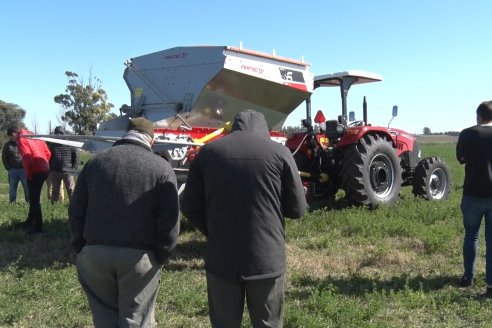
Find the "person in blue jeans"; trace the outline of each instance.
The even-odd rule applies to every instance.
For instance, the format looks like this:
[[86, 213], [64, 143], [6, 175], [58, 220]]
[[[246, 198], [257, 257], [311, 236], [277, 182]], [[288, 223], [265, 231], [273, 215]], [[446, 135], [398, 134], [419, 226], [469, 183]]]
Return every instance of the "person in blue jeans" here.
[[463, 249], [464, 273], [459, 284], [462, 287], [469, 287], [473, 285], [475, 276], [475, 265], [478, 247], [479, 235], [482, 219], [485, 221], [486, 265], [486, 297], [492, 297], [492, 146], [492, 101], [485, 101], [480, 104], [476, 111], [477, 125], [464, 129], [459, 136], [456, 148], [456, 157], [461, 164], [465, 164], [465, 174], [461, 207], [465, 232], [464, 237]]
[[9, 128], [7, 132], [9, 139], [5, 144], [2, 149], [2, 161], [4, 166], [8, 173], [9, 193], [9, 199], [10, 203], [15, 203], [17, 198], [17, 191], [19, 182], [21, 182], [23, 188], [25, 201], [29, 203], [29, 193], [26, 174], [22, 164], [22, 158], [19, 152], [18, 148], [17, 143], [13, 138], [13, 129]]

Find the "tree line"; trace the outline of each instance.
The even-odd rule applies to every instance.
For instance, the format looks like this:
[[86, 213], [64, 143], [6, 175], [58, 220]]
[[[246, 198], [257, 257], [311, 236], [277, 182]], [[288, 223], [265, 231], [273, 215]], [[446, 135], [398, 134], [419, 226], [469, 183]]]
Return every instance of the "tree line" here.
[[[54, 102], [60, 106], [62, 114], [60, 118], [62, 125], [68, 124], [75, 134], [84, 135], [92, 134], [96, 129], [99, 122], [109, 120], [118, 116], [110, 112], [114, 105], [108, 101], [108, 97], [106, 92], [102, 87], [101, 81], [90, 73], [87, 81], [74, 72], [66, 71], [65, 74], [68, 81], [65, 92], [54, 96]], [[11, 126], [25, 127], [24, 120], [26, 112], [23, 108], [16, 104], [0, 100], [0, 130], [4, 132]]]
[[457, 136], [461, 133], [458, 131], [449, 131], [443, 132], [433, 133], [429, 127], [424, 127], [423, 131], [423, 135], [446, 135], [453, 136]]

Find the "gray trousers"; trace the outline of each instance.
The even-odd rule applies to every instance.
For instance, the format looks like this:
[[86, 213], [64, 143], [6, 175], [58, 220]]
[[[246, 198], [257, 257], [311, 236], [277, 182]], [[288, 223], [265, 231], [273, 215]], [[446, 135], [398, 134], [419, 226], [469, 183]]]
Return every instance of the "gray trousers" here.
[[161, 267], [152, 251], [97, 245], [85, 246], [76, 258], [77, 271], [79, 280], [87, 296], [95, 327], [155, 327], [154, 311], [159, 283]]
[[217, 276], [207, 272], [207, 286], [210, 320], [213, 328], [240, 328], [244, 309], [244, 300], [246, 299], [247, 306], [253, 328], [268, 327], [282, 328], [283, 324], [284, 300], [284, 275], [275, 278], [250, 281], [240, 283], [224, 280]]
[[67, 191], [68, 198], [70, 199], [74, 189], [75, 185], [74, 176], [70, 173], [64, 172], [50, 171], [50, 178], [52, 185], [52, 203], [56, 202], [63, 201], [63, 195], [60, 194], [63, 192], [62, 181], [65, 186]]

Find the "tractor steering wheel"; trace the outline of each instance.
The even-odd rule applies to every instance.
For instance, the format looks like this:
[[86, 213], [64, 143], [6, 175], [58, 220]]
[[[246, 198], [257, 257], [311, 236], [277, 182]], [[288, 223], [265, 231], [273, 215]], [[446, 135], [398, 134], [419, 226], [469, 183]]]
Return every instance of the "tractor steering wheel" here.
[[348, 126], [363, 126], [364, 124], [364, 122], [360, 120], [355, 120], [357, 121], [354, 121], [348, 124]]

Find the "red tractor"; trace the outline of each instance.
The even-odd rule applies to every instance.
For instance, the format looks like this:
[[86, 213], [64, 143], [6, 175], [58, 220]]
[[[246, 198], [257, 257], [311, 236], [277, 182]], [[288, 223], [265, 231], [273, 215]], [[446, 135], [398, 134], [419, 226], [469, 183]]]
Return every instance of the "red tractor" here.
[[[419, 148], [413, 136], [401, 130], [370, 125], [367, 121], [367, 109], [364, 103], [364, 120], [358, 121], [347, 118], [347, 93], [353, 84], [372, 82], [382, 80], [378, 75], [356, 72], [347, 72], [313, 77], [308, 63], [301, 61], [230, 46], [194, 46], [190, 47], [177, 47], [133, 58], [126, 62], [124, 77], [131, 93], [131, 104], [120, 107], [121, 117], [101, 123], [94, 136], [83, 144], [85, 150], [99, 151], [110, 146], [109, 140], [117, 140], [124, 132], [130, 118], [141, 116], [154, 122], [156, 140], [152, 149], [170, 161], [176, 171], [181, 191], [184, 187], [190, 163], [201, 146], [227, 134], [227, 123], [232, 122], [236, 114], [242, 110], [253, 109], [264, 114], [270, 130], [271, 139], [285, 144], [292, 150], [309, 197], [333, 196], [342, 188], [350, 202], [372, 206], [395, 201], [402, 185], [413, 185], [413, 193], [428, 199], [447, 199], [450, 189], [450, 174], [446, 164], [437, 157], [421, 159]], [[339, 86], [342, 94], [342, 113], [337, 120], [325, 120], [321, 112], [315, 116], [314, 123], [323, 125], [319, 129], [311, 123], [310, 97], [314, 90], [325, 86]], [[286, 135], [280, 131], [288, 116], [304, 101], [307, 105], [307, 118], [302, 122], [307, 131], [293, 135], [287, 140]]]
[[[304, 183], [308, 198], [330, 197], [334, 198], [339, 189], [343, 189], [349, 202], [355, 205], [365, 205], [372, 208], [384, 203], [391, 204], [397, 200], [402, 186], [412, 186], [413, 195], [430, 200], [442, 200], [449, 197], [451, 180], [449, 167], [441, 158], [434, 156], [422, 159], [420, 149], [415, 137], [403, 130], [372, 125], [367, 122], [367, 103], [364, 96], [363, 109], [363, 120], [355, 120], [352, 111], [347, 118], [347, 94], [353, 84], [373, 82], [383, 80], [380, 76], [368, 73], [350, 71], [314, 77], [314, 90], [321, 87], [340, 86], [342, 100], [342, 114], [335, 120], [325, 120], [323, 113], [319, 110], [313, 121], [320, 126], [316, 129], [311, 122], [311, 102], [309, 97], [306, 101], [306, 118], [301, 122], [307, 131], [295, 133], [289, 136], [286, 145], [292, 152]], [[393, 106], [393, 117], [397, 116], [397, 107]]]

